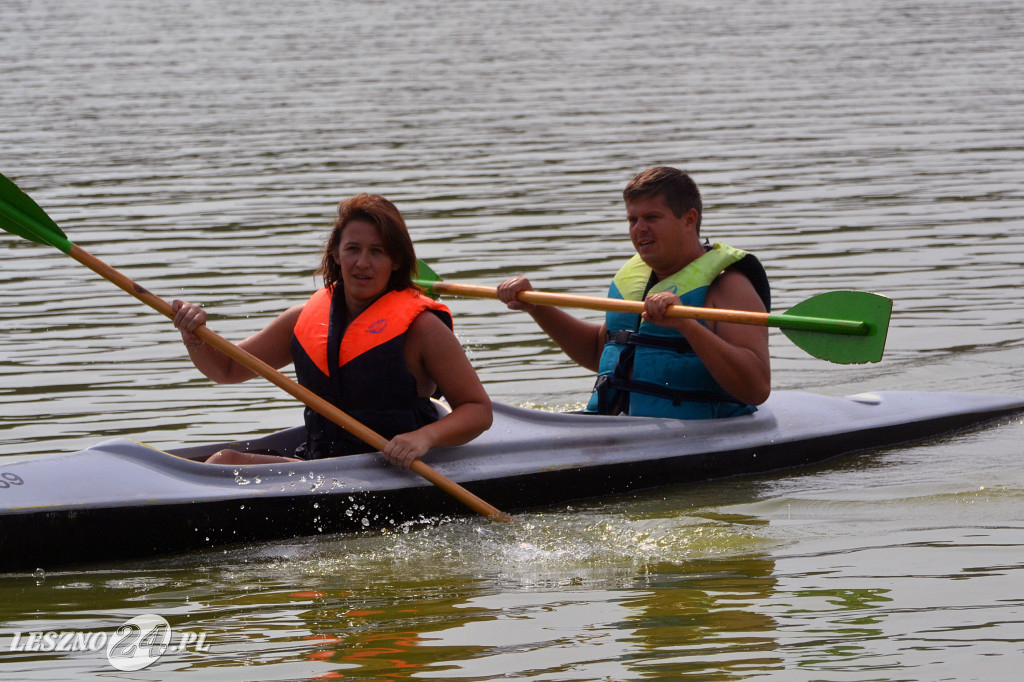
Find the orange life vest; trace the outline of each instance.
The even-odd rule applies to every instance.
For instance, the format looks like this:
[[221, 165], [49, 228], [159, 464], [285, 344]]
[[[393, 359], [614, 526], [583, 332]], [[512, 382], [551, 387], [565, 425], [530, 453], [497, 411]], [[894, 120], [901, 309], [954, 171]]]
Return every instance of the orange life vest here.
[[[306, 303], [296, 323], [291, 348], [297, 378], [300, 383], [386, 438], [414, 430], [439, 418], [429, 398], [418, 396], [416, 379], [406, 366], [404, 351], [405, 336], [412, 322], [425, 310], [437, 314], [451, 329], [452, 319], [448, 308], [413, 289], [387, 292], [346, 325], [347, 313], [343, 296], [334, 297], [334, 287], [318, 290]], [[312, 459], [372, 451], [370, 447], [312, 409], [307, 407], [304, 414], [307, 433], [306, 447], [297, 454]]]

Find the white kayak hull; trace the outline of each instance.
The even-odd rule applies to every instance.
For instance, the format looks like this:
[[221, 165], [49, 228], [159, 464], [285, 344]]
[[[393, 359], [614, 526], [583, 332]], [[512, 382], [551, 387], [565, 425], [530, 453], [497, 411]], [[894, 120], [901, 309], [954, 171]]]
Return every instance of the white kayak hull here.
[[[35, 457], [0, 468], [0, 571], [32, 570], [70, 564], [116, 561], [239, 543], [386, 527], [414, 519], [471, 513], [462, 505], [415, 474], [389, 467], [377, 453], [314, 461], [241, 467], [209, 465], [190, 460], [228, 445], [288, 453], [303, 437], [301, 427], [251, 441], [162, 452], [126, 439], [109, 440], [77, 453]], [[429, 465], [505, 512], [575, 500], [803, 466], [858, 451], [890, 447], [972, 428], [1024, 410], [1024, 398], [975, 394], [892, 392], [839, 398], [779, 390], [754, 414], [730, 419], [690, 421], [552, 413], [496, 405], [493, 428], [469, 445], [433, 450], [424, 459]]]

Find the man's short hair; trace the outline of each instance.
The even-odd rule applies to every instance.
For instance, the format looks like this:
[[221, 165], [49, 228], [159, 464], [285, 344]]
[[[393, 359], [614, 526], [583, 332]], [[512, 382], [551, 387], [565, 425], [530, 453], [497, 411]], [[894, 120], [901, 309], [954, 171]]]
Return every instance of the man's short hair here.
[[623, 191], [623, 199], [628, 202], [638, 198], [662, 196], [673, 214], [678, 218], [692, 208], [698, 212], [697, 229], [699, 234], [702, 215], [702, 198], [697, 185], [687, 173], [672, 167], [658, 166], [640, 172], [631, 179]]

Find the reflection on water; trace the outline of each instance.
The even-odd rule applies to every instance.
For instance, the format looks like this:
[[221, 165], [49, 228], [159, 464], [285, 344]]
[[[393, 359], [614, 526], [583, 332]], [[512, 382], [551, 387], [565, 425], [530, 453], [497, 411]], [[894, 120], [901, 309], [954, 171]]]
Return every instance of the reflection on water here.
[[[78, 613], [74, 618], [13, 617], [14, 609], [7, 605], [0, 616], [10, 630], [112, 630], [140, 607], [163, 614], [174, 629], [207, 632], [210, 653], [174, 652], [174, 663], [215, 672], [242, 659], [273, 679], [321, 674], [423, 676], [444, 679], [473, 679], [494, 670], [531, 670], [553, 656], [584, 674], [620, 679], [629, 675], [628, 659], [643, 657], [654, 670], [693, 649], [739, 647], [732, 658], [739, 661], [771, 647], [771, 620], [754, 610], [755, 602], [770, 595], [775, 581], [770, 560], [745, 555], [765, 543], [742, 529], [763, 524], [755, 518], [710, 519], [665, 516], [656, 498], [643, 506], [624, 500], [611, 510], [619, 522], [609, 523], [607, 510], [595, 507], [561, 515], [538, 514], [514, 526], [465, 521], [380, 537], [368, 536], [274, 545], [136, 565], [127, 571], [79, 571], [13, 578], [1, 587], [8, 595], [31, 590], [36, 613]], [[26, 672], [44, 656], [23, 654], [5, 660], [11, 672]], [[100, 669], [103, 653], [65, 661], [80, 670]]]
[[[1024, 10], [1013, 2], [723, 3], [710, 8], [675, 2], [319, 2], [154, 3], [13, 0], [5, 5], [0, 51], [7, 69], [0, 95], [0, 165], [83, 247], [167, 299], [187, 297], [209, 307], [213, 329], [241, 340], [312, 291], [316, 254], [338, 199], [363, 190], [387, 194], [405, 211], [420, 255], [446, 279], [490, 285], [519, 272], [549, 290], [599, 295], [630, 250], [619, 196], [632, 172], [661, 162], [690, 169], [705, 192], [705, 235], [758, 253], [771, 277], [778, 312], [828, 289], [877, 290], [896, 301], [885, 359], [872, 366], [832, 366], [807, 357], [779, 334], [771, 335], [775, 386], [839, 394], [886, 389], [1024, 392], [1024, 308], [1017, 294], [1024, 257], [1024, 189], [1020, 78]], [[211, 651], [169, 654], [146, 672], [163, 680], [200, 674], [220, 680], [291, 679], [317, 676], [458, 679], [728, 679], [999, 678], [997, 665], [1019, 652], [1024, 613], [1015, 594], [1022, 546], [1019, 420], [961, 438], [850, 458], [801, 471], [535, 512], [513, 530], [466, 518], [387, 534], [291, 542], [0, 581], [0, 677], [47, 680], [110, 674], [105, 655], [9, 651], [10, 632], [56, 629], [111, 631], [139, 613], [161, 613], [178, 629], [208, 631]], [[0, 234], [0, 456], [37, 456], [123, 435], [161, 446], [229, 440], [296, 424], [301, 408], [270, 385], [211, 386], [192, 369], [169, 323], [54, 250]], [[489, 301], [451, 300], [457, 332], [495, 400], [554, 409], [579, 406], [593, 379], [567, 361], [527, 319]]]

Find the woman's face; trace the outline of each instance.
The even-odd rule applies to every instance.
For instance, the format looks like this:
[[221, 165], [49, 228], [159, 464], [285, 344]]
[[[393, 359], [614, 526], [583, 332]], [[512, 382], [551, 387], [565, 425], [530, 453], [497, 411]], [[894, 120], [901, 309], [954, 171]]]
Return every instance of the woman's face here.
[[366, 308], [385, 291], [392, 273], [399, 266], [386, 252], [379, 232], [376, 226], [364, 220], [353, 219], [343, 228], [336, 258], [340, 267], [344, 291], [349, 305], [360, 311]]

